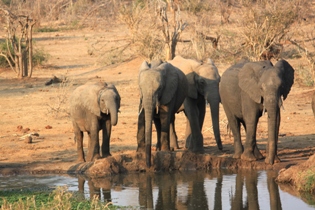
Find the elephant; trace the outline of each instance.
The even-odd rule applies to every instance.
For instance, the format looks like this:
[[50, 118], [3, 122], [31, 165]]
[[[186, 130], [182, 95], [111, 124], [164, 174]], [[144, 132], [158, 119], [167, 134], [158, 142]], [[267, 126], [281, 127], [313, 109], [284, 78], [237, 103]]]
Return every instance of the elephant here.
[[185, 100], [188, 90], [188, 82], [183, 72], [169, 63], [160, 61], [152, 61], [150, 65], [145, 60], [140, 67], [138, 80], [140, 92], [140, 101], [138, 121], [137, 141], [138, 145], [137, 150], [139, 152], [145, 152], [146, 156], [146, 163], [147, 167], [151, 168], [151, 155], [152, 133], [152, 119], [154, 122], [157, 133], [157, 139], [156, 150], [170, 151], [170, 127], [173, 127], [175, 115]]
[[[273, 165], [276, 162], [280, 162], [277, 152], [277, 147], [280, 122], [280, 108], [288, 95], [294, 82], [294, 69], [286, 60], [280, 60], [274, 65], [269, 61], [255, 61], [257, 62], [242, 61], [231, 66], [222, 75], [219, 90], [222, 104], [227, 117], [229, 126], [233, 134], [234, 140], [234, 158], [240, 158], [244, 160], [252, 161], [264, 158], [257, 147], [256, 138], [257, 125], [260, 117], [267, 111], [268, 117], [268, 140], [266, 148], [266, 154], [265, 163]], [[240, 124], [244, 126], [246, 133], [246, 139], [244, 148], [241, 141]]]
[[[210, 107], [213, 129], [214, 134], [218, 148], [222, 151], [222, 144], [220, 135], [219, 120], [219, 109], [220, 101], [219, 88], [220, 76], [217, 68], [210, 58], [205, 64], [192, 59], [186, 59], [180, 56], [176, 56], [173, 60], [167, 61], [171, 64], [178, 68], [185, 73], [189, 84], [188, 87], [188, 95], [184, 102], [184, 110], [187, 118], [186, 129], [186, 147], [193, 152], [204, 152], [202, 130], [206, 109], [206, 101], [209, 103]], [[177, 135], [171, 135], [171, 142], [173, 142]]]
[[[70, 113], [77, 145], [78, 157], [78, 162], [92, 161], [101, 157], [100, 153], [101, 151], [102, 157], [110, 156], [110, 142], [111, 128], [117, 124], [121, 98], [116, 88], [113, 84], [109, 84], [101, 82], [89, 82], [76, 88], [70, 96]], [[89, 137], [88, 146], [87, 158], [84, 157], [83, 144], [83, 132], [87, 132]], [[102, 129], [102, 141], [101, 150], [100, 152], [99, 133]]]

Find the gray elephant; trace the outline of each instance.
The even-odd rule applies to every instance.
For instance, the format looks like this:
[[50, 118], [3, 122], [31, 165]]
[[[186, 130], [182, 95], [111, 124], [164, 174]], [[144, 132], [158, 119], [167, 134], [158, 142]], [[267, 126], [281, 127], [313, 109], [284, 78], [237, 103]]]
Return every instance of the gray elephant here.
[[[234, 146], [235, 152], [233, 157], [251, 161], [264, 158], [257, 147], [256, 138], [257, 124], [263, 113], [267, 111], [268, 117], [268, 140], [266, 149], [267, 155], [265, 162], [270, 164], [281, 161], [277, 155], [277, 147], [280, 122], [280, 108], [282, 105], [282, 99], [286, 99], [294, 82], [294, 70], [290, 64], [284, 60], [279, 60], [274, 66], [270, 61], [246, 62], [241, 62], [234, 65], [227, 69], [222, 75], [220, 85], [220, 91], [221, 101], [227, 117], [229, 125], [234, 137]], [[240, 130], [240, 124], [244, 125], [246, 132], [246, 141], [244, 147], [242, 146]]]
[[84, 162], [85, 160], [83, 148], [83, 132], [87, 132], [89, 137], [88, 146], [88, 151], [86, 161], [92, 161], [101, 157], [100, 152], [99, 135], [99, 131], [102, 130], [102, 140], [101, 151], [102, 157], [110, 156], [110, 143], [111, 127], [116, 125], [118, 121], [118, 114], [120, 106], [120, 96], [114, 85], [100, 82], [89, 82], [76, 88], [73, 92], [70, 98], [70, 114], [74, 129], [75, 139], [77, 143], [78, 159], [79, 162]]
[[[213, 129], [214, 134], [218, 148], [222, 151], [222, 144], [220, 135], [219, 120], [219, 107], [220, 101], [219, 88], [220, 76], [216, 67], [210, 58], [205, 64], [192, 59], [186, 59], [180, 56], [176, 56], [173, 60], [167, 61], [183, 71], [186, 75], [189, 84], [188, 95], [184, 103], [184, 108], [187, 119], [186, 130], [186, 146], [190, 151], [197, 152], [204, 152], [202, 130], [206, 109], [206, 101], [209, 103], [210, 107]], [[177, 135], [172, 135], [171, 140], [173, 143]]]
[[187, 94], [188, 87], [188, 83], [184, 73], [179, 70], [179, 69], [168, 63], [164, 63], [160, 61], [154, 61], [149, 65], [145, 60], [140, 67], [139, 75], [140, 103], [138, 121], [137, 141], [138, 145], [137, 151], [146, 153], [146, 164], [149, 168], [151, 165], [151, 155], [152, 133], [152, 119], [154, 122], [157, 133], [157, 150], [168, 151], [170, 150], [170, 127], [173, 127], [175, 115], [183, 103]]

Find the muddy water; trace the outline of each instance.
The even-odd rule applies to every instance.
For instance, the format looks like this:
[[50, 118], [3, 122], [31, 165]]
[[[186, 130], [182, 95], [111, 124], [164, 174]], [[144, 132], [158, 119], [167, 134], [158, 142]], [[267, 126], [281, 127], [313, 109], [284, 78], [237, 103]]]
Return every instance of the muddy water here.
[[285, 192], [274, 182], [275, 172], [267, 171], [249, 171], [243, 170], [236, 172], [221, 171], [203, 172], [189, 172], [159, 173], [150, 174], [146, 173], [121, 175], [108, 178], [96, 179], [91, 179], [84, 177], [46, 176], [22, 176], [0, 177], [0, 190], [33, 188], [53, 188], [57, 186], [67, 186], [69, 191], [75, 192], [83, 198], [88, 199], [93, 196], [97, 196], [103, 201], [111, 201], [114, 205], [134, 207], [133, 209], [203, 209], [212, 209], [217, 210], [224, 209], [255, 209], [260, 210], [271, 209], [280, 210], [301, 209], [305, 210], [310, 209], [315, 209], [315, 206], [308, 203], [315, 203], [315, 198], [313, 195], [314, 200], [308, 200], [307, 203], [302, 199]]

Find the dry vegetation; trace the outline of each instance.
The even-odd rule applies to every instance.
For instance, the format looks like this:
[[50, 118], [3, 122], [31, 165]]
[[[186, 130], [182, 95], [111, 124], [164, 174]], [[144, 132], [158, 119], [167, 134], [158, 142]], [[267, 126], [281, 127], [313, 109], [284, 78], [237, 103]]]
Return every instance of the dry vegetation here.
[[[54, 32], [54, 44], [61, 42], [58, 37], [61, 33], [69, 31], [77, 31], [87, 29], [93, 32], [92, 36], [87, 35], [84, 39], [88, 45], [86, 55], [86, 61], [77, 61], [76, 65], [85, 65], [94, 66], [94, 69], [113, 68], [137, 58], [150, 60], [159, 58], [165, 60], [172, 58], [176, 54], [191, 58], [203, 60], [209, 57], [213, 59], [218, 66], [225, 68], [231, 64], [245, 57], [251, 60], [272, 59], [286, 58], [295, 68], [295, 85], [303, 87], [313, 87], [314, 83], [315, 45], [314, 21], [315, 1], [299, 0], [217, 0], [210, 1], [202, 0], [170, 0], [166, 1], [158, 0], [61, 0], [0, 0], [0, 7], [17, 15], [25, 15], [36, 21], [34, 28], [34, 34]], [[73, 80], [64, 80], [45, 103], [45, 116], [47, 112], [57, 118], [67, 117], [67, 95], [73, 88]], [[58, 64], [51, 64], [47, 55], [54, 52], [43, 52], [49, 61], [36, 67], [35, 70], [54, 69]], [[2, 13], [0, 33], [5, 34], [4, 17]], [[28, 82], [24, 80], [18, 80], [14, 82], [23, 84]], [[121, 83], [126, 84], [131, 81], [125, 78]], [[117, 75], [122, 74], [121, 70], [114, 70]], [[6, 37], [0, 37], [0, 42], [5, 42]], [[47, 71], [47, 77], [51, 77], [52, 71]], [[38, 50], [36, 40], [33, 47]], [[112, 141], [121, 142], [118, 137]], [[70, 62], [65, 62], [69, 66], [74, 64]], [[53, 61], [59, 63], [59, 58]], [[136, 92], [136, 87], [130, 88]], [[128, 91], [126, 87], [121, 91]], [[6, 49], [1, 48], [1, 53]], [[91, 59], [94, 63], [88, 63]], [[105, 33], [110, 35], [105, 37]], [[128, 72], [123, 72], [130, 76]]]

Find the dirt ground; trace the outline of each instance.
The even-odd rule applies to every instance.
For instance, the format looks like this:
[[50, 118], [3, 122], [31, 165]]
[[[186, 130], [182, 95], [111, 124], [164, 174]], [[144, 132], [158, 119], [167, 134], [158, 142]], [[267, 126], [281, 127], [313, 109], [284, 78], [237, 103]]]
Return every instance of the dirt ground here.
[[[77, 173], [88, 172], [101, 174], [145, 170], [142, 155], [136, 153], [136, 131], [138, 110], [139, 94], [137, 83], [138, 69], [143, 59], [137, 58], [118, 65], [104, 66], [97, 63], [99, 56], [89, 53], [89, 47], [96, 38], [112, 36], [113, 31], [97, 32], [85, 29], [78, 31], [39, 33], [34, 34], [37, 46], [43, 48], [50, 56], [48, 62], [44, 66], [36, 68], [31, 79], [18, 80], [11, 69], [0, 69], [0, 174], [5, 175], [24, 173]], [[227, 119], [221, 105], [220, 116], [221, 134], [224, 151], [217, 150], [212, 130], [208, 107], [203, 131], [206, 154], [202, 155], [191, 154], [182, 149], [178, 150], [172, 153], [154, 153], [154, 162], [165, 169], [208, 169], [212, 167], [241, 168], [239, 167], [279, 170], [303, 162], [313, 155], [315, 150], [314, 138], [315, 140], [315, 120], [311, 110], [311, 96], [314, 88], [302, 87], [295, 83], [288, 97], [284, 102], [284, 110], [281, 110], [281, 124], [279, 137], [278, 152], [282, 162], [273, 166], [265, 165], [263, 160], [250, 163], [232, 159], [233, 149], [233, 139], [226, 130]], [[121, 107], [117, 126], [113, 127], [111, 141], [111, 149], [112, 157], [87, 164], [79, 164], [75, 162], [77, 155], [76, 148], [73, 138], [72, 125], [67, 113], [68, 96], [75, 88], [89, 80], [101, 80], [115, 84], [121, 96]], [[258, 146], [264, 155], [267, 135], [267, 127], [266, 116], [262, 116], [258, 128]], [[184, 142], [185, 117], [183, 113], [179, 113], [176, 117], [176, 128], [179, 139], [179, 146], [183, 149]], [[60, 78], [67, 77], [68, 82], [63, 84], [53, 84], [45, 87], [45, 83], [54, 75]], [[216, 63], [221, 74], [227, 68], [229, 64]], [[26, 143], [25, 134], [39, 134], [32, 136], [32, 143]], [[296, 61], [288, 60], [294, 68]], [[104, 173], [104, 167], [110, 171]], [[83, 143], [87, 147], [87, 140]], [[154, 170], [160, 169], [156, 165]], [[175, 163], [171, 160], [180, 161]]]

